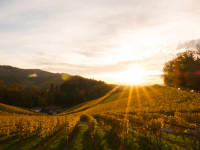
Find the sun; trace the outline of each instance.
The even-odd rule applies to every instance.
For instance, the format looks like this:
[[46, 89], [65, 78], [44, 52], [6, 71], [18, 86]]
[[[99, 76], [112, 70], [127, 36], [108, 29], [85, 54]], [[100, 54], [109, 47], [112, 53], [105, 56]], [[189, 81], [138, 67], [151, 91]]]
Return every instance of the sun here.
[[128, 69], [123, 72], [122, 73], [121, 81], [126, 84], [139, 85], [144, 83], [144, 78], [146, 74], [146, 72], [138, 67], [134, 66]]

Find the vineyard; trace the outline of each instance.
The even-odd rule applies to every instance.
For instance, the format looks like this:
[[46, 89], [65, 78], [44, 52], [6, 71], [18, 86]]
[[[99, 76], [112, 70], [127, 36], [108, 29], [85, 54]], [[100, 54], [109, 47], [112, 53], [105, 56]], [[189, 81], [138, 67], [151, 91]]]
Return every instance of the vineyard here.
[[[175, 88], [156, 85], [151, 86], [137, 87], [121, 87], [117, 86], [103, 97], [68, 108], [63, 112], [55, 116], [45, 115], [27, 110], [2, 104], [0, 104], [0, 149], [15, 150], [45, 150], [49, 149], [66, 150], [129, 150], [150, 150], [200, 150], [200, 95], [195, 93], [179, 90]], [[119, 88], [121, 89], [119, 93]]]

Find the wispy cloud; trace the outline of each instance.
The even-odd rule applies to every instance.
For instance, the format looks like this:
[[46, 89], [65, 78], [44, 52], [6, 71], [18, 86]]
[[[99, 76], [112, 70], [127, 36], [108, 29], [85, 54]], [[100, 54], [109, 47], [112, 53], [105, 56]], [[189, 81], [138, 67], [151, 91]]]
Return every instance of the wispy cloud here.
[[200, 51], [200, 39], [195, 39], [197, 40], [192, 40], [184, 42], [180, 42], [177, 47], [177, 49], [184, 49], [188, 50], [189, 49], [194, 50], [195, 49], [199, 51]]
[[[42, 59], [34, 60], [32, 59], [28, 61], [31, 62], [36, 62], [34, 63], [38, 66], [41, 66], [43, 69], [48, 70], [55, 72], [69, 72], [74, 75], [86, 75], [86, 76], [90, 75], [112, 73], [117, 73], [125, 71], [131, 67], [134, 66], [138, 66], [144, 70], [149, 71], [156, 71], [160, 72], [163, 70], [158, 69], [161, 63], [162, 65], [167, 60], [161, 58], [160, 54], [158, 53], [152, 57], [148, 57], [138, 60], [130, 60], [115, 62], [111, 64], [102, 64], [98, 65], [90, 64], [82, 64], [77, 62], [76, 64], [71, 63], [59, 62], [54, 62], [50, 61], [47, 59]], [[41, 57], [43, 57], [44, 54], [43, 53]], [[50, 57], [45, 57], [48, 58]]]
[[[95, 75], [105, 73], [114, 73], [126, 70], [133, 65], [137, 65], [146, 70], [154, 70], [161, 71], [163, 66], [164, 62], [169, 60], [177, 53], [176, 48], [178, 42], [178, 48], [189, 48], [188, 45], [198, 47], [198, 40], [191, 41], [193, 39], [199, 39], [200, 33], [198, 32], [200, 24], [200, 17], [199, 0], [159, 0], [108, 0], [78, 0], [74, 1], [66, 0], [33, 0], [0, 0], [0, 63], [26, 68], [38, 68], [56, 72], [67, 72], [71, 74], [90, 75]], [[181, 41], [189, 41], [185, 43]]]

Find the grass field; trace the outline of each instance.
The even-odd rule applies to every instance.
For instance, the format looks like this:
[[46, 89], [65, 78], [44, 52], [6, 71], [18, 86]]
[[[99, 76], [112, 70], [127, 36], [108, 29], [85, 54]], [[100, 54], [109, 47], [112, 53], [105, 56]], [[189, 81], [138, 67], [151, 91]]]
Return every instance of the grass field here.
[[[132, 150], [136, 149], [141, 150], [158, 149], [187, 150], [185, 149], [198, 150], [199, 148], [199, 127], [198, 127], [200, 119], [200, 95], [198, 94], [188, 92], [169, 87], [154, 85], [155, 86], [137, 87], [125, 87], [120, 92], [116, 92], [117, 87], [116, 87], [104, 96], [98, 99], [87, 102], [68, 108], [62, 113], [55, 116], [44, 116], [40, 114], [36, 114], [30, 111], [1, 104], [0, 107], [1, 111], [0, 138], [0, 149], [19, 150], [17, 149], [29, 150], [33, 149], [56, 150], [66, 149], [73, 150]], [[84, 115], [85, 113], [87, 118], [85, 122], [79, 122], [80, 116]]]

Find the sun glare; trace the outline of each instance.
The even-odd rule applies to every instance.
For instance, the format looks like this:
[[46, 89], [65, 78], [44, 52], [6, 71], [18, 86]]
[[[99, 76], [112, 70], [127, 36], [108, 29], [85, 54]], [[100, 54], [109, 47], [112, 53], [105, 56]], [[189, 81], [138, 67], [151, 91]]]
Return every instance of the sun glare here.
[[126, 84], [132, 84], [136, 85], [143, 84], [144, 82], [144, 78], [146, 74], [144, 73], [146, 72], [137, 67], [132, 67], [128, 69], [122, 73], [122, 79], [121, 77], [122, 82], [124, 82]]

